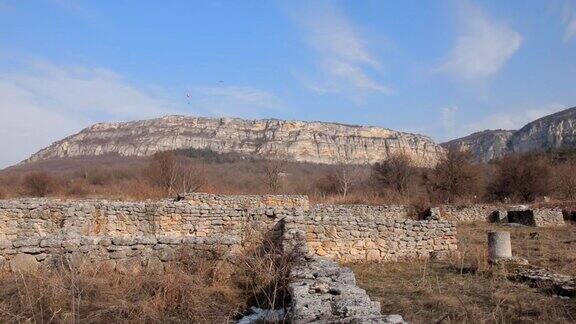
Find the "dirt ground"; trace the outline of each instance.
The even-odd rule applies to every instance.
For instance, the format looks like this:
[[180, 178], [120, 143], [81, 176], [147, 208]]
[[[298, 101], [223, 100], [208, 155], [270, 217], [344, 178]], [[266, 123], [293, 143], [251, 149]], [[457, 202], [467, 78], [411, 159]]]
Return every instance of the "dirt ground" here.
[[491, 229], [510, 230], [514, 255], [526, 258], [532, 264], [545, 267], [558, 273], [576, 275], [576, 224], [570, 224], [561, 228], [513, 228], [490, 224], [459, 224], [458, 229], [460, 257], [456, 257], [446, 261], [422, 261], [380, 264], [376, 263], [351, 264], [360, 286], [366, 290], [372, 298], [381, 302], [383, 314], [401, 314], [406, 320], [416, 323], [576, 323], [576, 299], [566, 300], [523, 284], [511, 282], [502, 271], [493, 271], [487, 263], [487, 239], [486, 232]]

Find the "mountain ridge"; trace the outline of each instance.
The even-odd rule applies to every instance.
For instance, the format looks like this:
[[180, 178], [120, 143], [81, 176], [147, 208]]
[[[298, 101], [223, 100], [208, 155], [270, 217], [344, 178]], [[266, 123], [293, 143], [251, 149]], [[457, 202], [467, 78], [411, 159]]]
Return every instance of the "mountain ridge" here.
[[478, 132], [440, 144], [443, 148], [450, 149], [469, 150], [475, 157], [479, 161], [486, 162], [504, 155], [514, 153], [527, 153], [525, 152], [561, 148], [576, 148], [576, 107], [572, 107], [560, 111], [537, 119], [528, 123], [517, 130], [486, 130]]
[[387, 128], [359, 125], [352, 125], [330, 122], [271, 119], [252, 120], [228, 117], [198, 117], [174, 115], [158, 118], [125, 122], [99, 123], [90, 126], [39, 151], [21, 163], [69, 157], [86, 156], [96, 156], [113, 153], [123, 156], [148, 156], [160, 151], [187, 148], [208, 148], [220, 153], [235, 152], [275, 159], [282, 159], [305, 162], [333, 164], [338, 163], [374, 163], [396, 153], [405, 153], [412, 157], [416, 165], [426, 167], [434, 166], [444, 154], [444, 150], [428, 136], [396, 131]]

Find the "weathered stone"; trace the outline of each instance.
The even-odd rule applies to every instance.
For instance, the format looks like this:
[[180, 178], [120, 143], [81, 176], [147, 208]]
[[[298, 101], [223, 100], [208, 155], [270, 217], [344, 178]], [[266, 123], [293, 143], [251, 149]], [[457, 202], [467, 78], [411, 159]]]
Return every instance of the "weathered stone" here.
[[[329, 123], [273, 120], [247, 120], [227, 118], [216, 118], [172, 116], [157, 119], [122, 123], [103, 123], [94, 125], [77, 134], [55, 143], [30, 157], [26, 162], [55, 158], [92, 155], [96, 152], [101, 155], [116, 154], [127, 156], [149, 156], [160, 151], [183, 148], [210, 148], [220, 152], [235, 152], [269, 158], [279, 157], [283, 158], [290, 157], [296, 161], [333, 164], [343, 161], [360, 164], [378, 162], [399, 150], [409, 155], [414, 163], [419, 166], [434, 166], [445, 154], [444, 149], [425, 136], [366, 126], [355, 126]], [[318, 147], [325, 148], [318, 151]], [[282, 152], [280, 157], [277, 152]]]
[[10, 267], [12, 271], [17, 272], [32, 272], [38, 270], [38, 262], [35, 256], [28, 254], [18, 254], [13, 256], [10, 262]]

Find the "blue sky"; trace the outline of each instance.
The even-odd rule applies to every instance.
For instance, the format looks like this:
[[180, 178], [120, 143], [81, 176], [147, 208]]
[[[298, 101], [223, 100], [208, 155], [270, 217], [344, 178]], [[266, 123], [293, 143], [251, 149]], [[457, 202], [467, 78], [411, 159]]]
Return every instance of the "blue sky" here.
[[54, 141], [74, 133], [95, 122], [132, 120], [173, 114], [314, 120], [373, 125], [428, 135], [439, 142], [483, 129], [514, 129], [533, 119], [576, 104], [576, 1], [456, 1], [378, 1], [142, 1], [0, 0], [0, 167], [15, 163]]

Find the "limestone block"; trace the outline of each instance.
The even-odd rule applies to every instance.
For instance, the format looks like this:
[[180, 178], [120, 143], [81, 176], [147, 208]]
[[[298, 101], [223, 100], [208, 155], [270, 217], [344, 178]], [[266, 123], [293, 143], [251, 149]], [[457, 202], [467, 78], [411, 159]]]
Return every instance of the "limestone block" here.
[[37, 271], [39, 265], [37, 260], [35, 256], [28, 254], [16, 254], [10, 261], [10, 269], [15, 272], [30, 272]]

